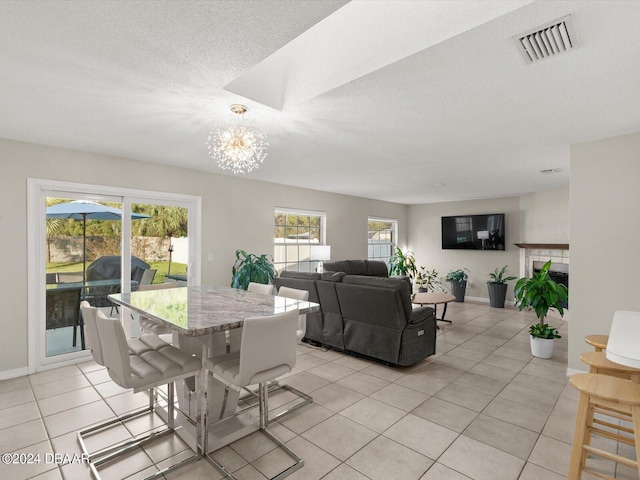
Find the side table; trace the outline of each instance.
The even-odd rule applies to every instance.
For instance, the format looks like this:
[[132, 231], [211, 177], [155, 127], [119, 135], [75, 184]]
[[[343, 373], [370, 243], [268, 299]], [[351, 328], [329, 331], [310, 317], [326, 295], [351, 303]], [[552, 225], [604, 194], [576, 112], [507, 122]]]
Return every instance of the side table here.
[[[418, 293], [413, 296], [412, 303], [422, 306], [425, 305], [433, 305], [436, 316], [436, 320], [451, 323], [453, 322], [450, 320], [446, 320], [445, 317], [447, 309], [447, 304], [455, 300], [455, 296], [450, 294], [435, 292], [429, 292], [427, 293]], [[437, 318], [437, 304], [444, 304], [442, 318]]]

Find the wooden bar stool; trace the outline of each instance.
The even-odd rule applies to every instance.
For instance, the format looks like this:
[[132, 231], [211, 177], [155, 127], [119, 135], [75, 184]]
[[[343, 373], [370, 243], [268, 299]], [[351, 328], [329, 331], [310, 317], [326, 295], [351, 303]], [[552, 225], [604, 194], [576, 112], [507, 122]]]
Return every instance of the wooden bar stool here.
[[638, 369], [622, 365], [608, 360], [604, 352], [586, 352], [581, 354], [580, 358], [585, 364], [589, 365], [589, 373], [608, 375], [629, 380], [635, 383], [640, 383], [640, 369]]
[[600, 352], [606, 349], [609, 337], [608, 335], [587, 335], [584, 339], [586, 343], [594, 347], [596, 352]]
[[[591, 437], [593, 433], [623, 443], [635, 446], [637, 458], [640, 458], [640, 444], [638, 437], [633, 431], [640, 432], [640, 384], [607, 375], [590, 374], [575, 374], [570, 379], [570, 383], [580, 391], [580, 395], [569, 471], [568, 480], [580, 480], [584, 471], [605, 479], [614, 480], [614, 478], [586, 466], [587, 456], [591, 455], [598, 456], [635, 469], [640, 473], [640, 465], [637, 460], [632, 459], [591, 446]], [[618, 426], [611, 425], [595, 417], [595, 410], [601, 408], [618, 412], [630, 418], [633, 423], [633, 430]], [[627, 436], [607, 430], [602, 429], [600, 425], [624, 431], [634, 436]]]
[[[640, 383], [640, 370], [613, 362], [607, 359], [605, 352], [585, 352], [579, 357], [583, 362], [589, 366], [589, 373], [607, 375], [631, 381], [635, 383]], [[621, 414], [604, 407], [599, 407], [597, 411], [608, 416], [622, 420], [630, 421], [630, 417], [625, 414]], [[634, 433], [631, 429], [630, 433]], [[614, 427], [619, 429], [621, 427]]]

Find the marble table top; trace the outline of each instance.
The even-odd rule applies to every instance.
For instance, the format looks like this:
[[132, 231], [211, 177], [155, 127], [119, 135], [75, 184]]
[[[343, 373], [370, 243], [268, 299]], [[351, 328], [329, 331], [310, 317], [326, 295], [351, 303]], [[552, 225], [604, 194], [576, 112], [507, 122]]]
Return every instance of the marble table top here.
[[271, 315], [297, 309], [303, 314], [319, 311], [320, 305], [316, 303], [269, 295], [258, 294], [222, 286], [201, 286], [142, 291], [109, 295], [109, 300], [157, 321], [187, 336], [199, 336], [242, 327], [245, 318]]

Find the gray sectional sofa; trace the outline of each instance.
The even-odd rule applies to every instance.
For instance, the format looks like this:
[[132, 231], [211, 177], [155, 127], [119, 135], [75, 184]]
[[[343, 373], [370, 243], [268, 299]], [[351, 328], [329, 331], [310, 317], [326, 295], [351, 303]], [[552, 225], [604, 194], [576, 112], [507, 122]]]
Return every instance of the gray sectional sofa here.
[[285, 286], [309, 291], [309, 301], [320, 303], [322, 311], [307, 315], [306, 341], [367, 357], [395, 366], [409, 366], [435, 353], [436, 323], [433, 307], [423, 307], [412, 309], [410, 282], [402, 278], [387, 278], [385, 262], [360, 261], [325, 263], [325, 270], [332, 268], [341, 268], [348, 271], [326, 271], [322, 274], [284, 271], [274, 282], [277, 288]]

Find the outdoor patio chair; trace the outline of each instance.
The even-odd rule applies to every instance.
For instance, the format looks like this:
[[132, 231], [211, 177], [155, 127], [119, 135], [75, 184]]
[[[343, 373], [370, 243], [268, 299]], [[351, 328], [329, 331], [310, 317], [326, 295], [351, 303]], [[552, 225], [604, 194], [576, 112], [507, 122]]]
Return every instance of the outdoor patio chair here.
[[151, 285], [155, 276], [157, 269], [145, 269], [140, 279], [139, 283], [139, 287], [145, 285]]
[[77, 331], [80, 327], [81, 345], [82, 349], [85, 350], [85, 340], [83, 323], [80, 314], [81, 288], [69, 288], [71, 289], [53, 290], [46, 290], [46, 330], [69, 327], [73, 327], [72, 347], [77, 346]]
[[83, 271], [78, 271], [76, 272], [58, 272], [57, 276], [59, 283], [70, 283], [83, 282]]

